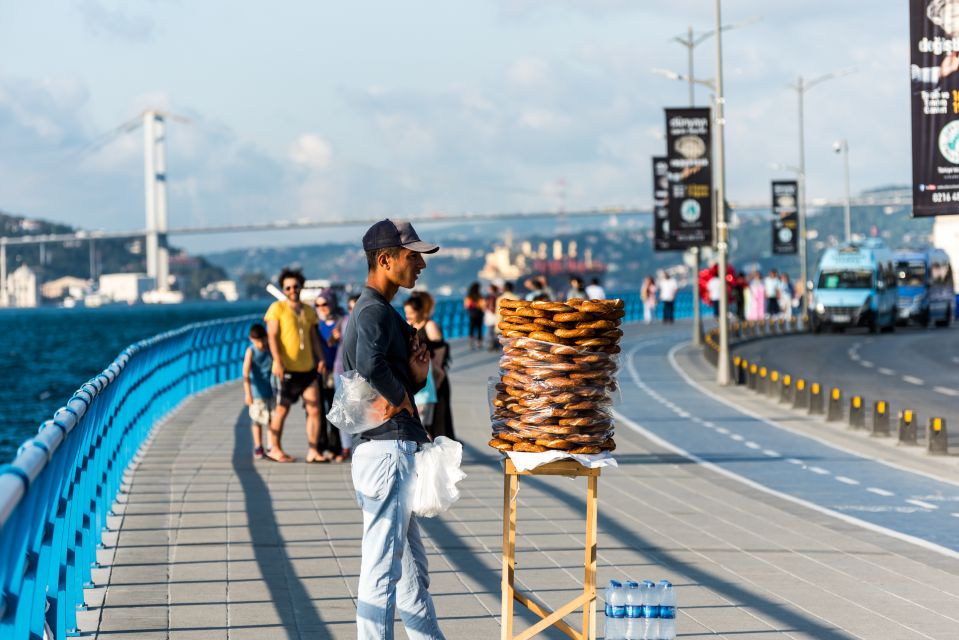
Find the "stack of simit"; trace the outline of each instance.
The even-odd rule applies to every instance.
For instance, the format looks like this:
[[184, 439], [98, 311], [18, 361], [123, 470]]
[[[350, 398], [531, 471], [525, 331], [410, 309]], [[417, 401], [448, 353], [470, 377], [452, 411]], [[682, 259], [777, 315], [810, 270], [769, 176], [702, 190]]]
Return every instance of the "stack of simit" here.
[[593, 454], [614, 449], [610, 393], [616, 389], [615, 376], [620, 339], [624, 333], [618, 328], [625, 313], [622, 300], [591, 300], [573, 299], [565, 302], [500, 300], [503, 321], [498, 325], [504, 350], [500, 363], [500, 374], [492, 401], [493, 438], [488, 445], [502, 451], [539, 452], [558, 450], [579, 454]]

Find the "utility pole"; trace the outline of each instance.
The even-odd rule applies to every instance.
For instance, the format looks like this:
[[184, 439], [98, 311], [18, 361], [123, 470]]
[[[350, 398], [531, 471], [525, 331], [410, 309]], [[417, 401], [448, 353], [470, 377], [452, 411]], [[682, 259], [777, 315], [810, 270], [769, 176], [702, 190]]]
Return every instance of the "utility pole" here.
[[718, 276], [720, 281], [721, 291], [719, 302], [719, 340], [720, 346], [717, 367], [717, 383], [724, 386], [730, 383], [729, 358], [728, 326], [727, 258], [728, 252], [728, 231], [725, 216], [724, 117], [724, 94], [722, 69], [721, 0], [715, 0], [716, 58], [716, 137], [717, 147], [716, 152], [717, 164], [716, 245], [718, 257]]
[[[692, 25], [687, 28], [686, 36], [675, 36], [672, 40], [682, 45], [687, 49], [687, 75], [685, 79], [688, 81], [688, 100], [690, 108], [695, 106], [695, 84], [699, 83], [709, 86], [709, 81], [696, 80], [694, 69], [694, 48], [716, 34], [718, 40], [720, 32], [738, 28], [755, 22], [759, 19], [755, 18], [743, 22], [727, 25], [721, 25], [718, 21], [714, 30], [707, 31], [696, 37]], [[693, 261], [693, 329], [692, 344], [699, 347], [702, 343], [702, 323], [699, 279], [701, 247], [691, 247], [690, 251]], [[676, 74], [671, 75], [676, 79], [684, 79]]]
[[802, 286], [801, 313], [804, 324], [808, 322], [809, 314], [808, 305], [809, 297], [807, 253], [806, 208], [806, 181], [804, 139], [804, 93], [814, 86], [827, 80], [848, 75], [856, 69], [849, 68], [838, 71], [828, 73], [807, 82], [800, 74], [795, 85], [789, 87], [797, 92], [798, 100], [799, 168], [799, 255]]
[[845, 243], [851, 242], [851, 201], [849, 171], [849, 149], [847, 139], [842, 140], [835, 142], [833, 146], [835, 151], [843, 156], [844, 170], [844, 221]]

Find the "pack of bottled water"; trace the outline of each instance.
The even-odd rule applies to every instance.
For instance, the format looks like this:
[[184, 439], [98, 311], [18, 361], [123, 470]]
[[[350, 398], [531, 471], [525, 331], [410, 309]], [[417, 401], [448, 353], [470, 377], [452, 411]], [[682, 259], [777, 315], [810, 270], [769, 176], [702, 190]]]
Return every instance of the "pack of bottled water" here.
[[638, 583], [631, 580], [624, 584], [611, 579], [605, 593], [605, 625], [604, 636], [605, 640], [674, 640], [676, 636], [676, 594], [671, 583], [662, 579], [658, 584], [648, 580]]

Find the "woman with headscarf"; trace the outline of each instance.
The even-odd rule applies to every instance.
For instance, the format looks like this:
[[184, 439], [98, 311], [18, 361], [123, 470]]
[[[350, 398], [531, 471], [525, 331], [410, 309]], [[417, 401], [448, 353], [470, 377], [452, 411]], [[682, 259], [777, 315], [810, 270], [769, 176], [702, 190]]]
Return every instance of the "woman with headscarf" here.
[[449, 346], [445, 339], [441, 328], [430, 316], [435, 305], [431, 295], [425, 292], [415, 292], [404, 302], [404, 311], [408, 322], [414, 328], [421, 343], [426, 345], [431, 357], [432, 372], [436, 393], [436, 402], [432, 408], [427, 408], [427, 413], [432, 412], [432, 416], [420, 416], [431, 437], [445, 436], [454, 439], [453, 420], [450, 401], [451, 393], [448, 371], [450, 361]]
[[319, 462], [326, 462], [330, 461], [341, 462], [345, 459], [339, 429], [327, 420], [326, 416], [332, 404], [335, 391], [335, 365], [336, 357], [344, 331], [344, 315], [338, 304], [335, 292], [328, 288], [320, 291], [314, 302], [319, 320], [317, 327], [322, 353], [322, 359], [319, 367], [320, 377], [319, 381], [320, 393], [320, 429], [316, 450], [321, 452], [322, 458], [314, 461]]

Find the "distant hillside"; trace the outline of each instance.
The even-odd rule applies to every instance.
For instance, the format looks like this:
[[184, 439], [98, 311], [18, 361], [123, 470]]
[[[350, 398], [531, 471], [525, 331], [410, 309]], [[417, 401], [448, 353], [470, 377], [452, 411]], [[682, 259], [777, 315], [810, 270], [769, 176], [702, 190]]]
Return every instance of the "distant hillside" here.
[[[10, 246], [7, 250], [7, 272], [25, 263], [40, 274], [41, 282], [66, 276], [90, 278], [90, 254], [88, 241], [77, 241], [69, 243], [48, 243], [42, 247], [37, 244]], [[146, 271], [142, 239], [104, 239], [96, 241], [95, 249], [97, 273], [122, 273]], [[171, 246], [171, 274], [177, 277], [178, 285], [187, 299], [199, 298], [199, 290], [208, 283], [226, 278], [226, 271], [201, 257], [188, 257], [182, 250]], [[80, 229], [66, 225], [0, 212], [0, 235], [10, 237], [37, 235], [74, 233]]]
[[[565, 230], [547, 220], [510, 224], [515, 243], [525, 240], [550, 243], [556, 238], [576, 241], [581, 255], [589, 247], [594, 259], [609, 264], [610, 270], [603, 279], [608, 289], [625, 290], [638, 288], [641, 279], [659, 269], [679, 264], [684, 259], [681, 253], [654, 253], [651, 247], [649, 221], [645, 216], [623, 217], [616, 226], [603, 219], [591, 219], [591, 227], [580, 220]], [[282, 267], [289, 265], [302, 267], [308, 278], [325, 278], [344, 283], [360, 283], [365, 277], [365, 259], [356, 242], [235, 250], [205, 255], [209, 261], [222, 267], [237, 281], [250, 281], [250, 294], [258, 294], [268, 279], [273, 279]], [[423, 274], [422, 283], [434, 291], [446, 287], [455, 295], [462, 294], [484, 264], [484, 256], [494, 245], [502, 242], [505, 229], [501, 222], [494, 225], [479, 223], [434, 230], [429, 236], [447, 249], [458, 249], [445, 256], [443, 251], [430, 259], [430, 267]], [[774, 256], [771, 252], [771, 214], [767, 211], [732, 212], [730, 260], [738, 268], [776, 268], [798, 278], [799, 268], [797, 256]], [[913, 219], [908, 207], [863, 207], [852, 209], [853, 233], [872, 235], [874, 230], [892, 247], [929, 242], [932, 230], [932, 219]], [[811, 238], [809, 244], [809, 264], [812, 271], [825, 247], [839, 243], [843, 232], [842, 208], [810, 208], [808, 223]]]

